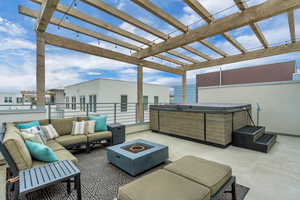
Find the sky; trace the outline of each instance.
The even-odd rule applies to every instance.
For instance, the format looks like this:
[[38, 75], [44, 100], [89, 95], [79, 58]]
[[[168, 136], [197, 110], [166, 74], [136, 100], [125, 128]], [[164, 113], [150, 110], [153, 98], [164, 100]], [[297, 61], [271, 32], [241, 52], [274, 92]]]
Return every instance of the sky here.
[[[13, 1], [0, 1], [0, 92], [17, 92], [21, 90], [35, 90], [35, 68], [36, 64], [35, 45], [34, 19], [19, 14], [17, 8], [19, 4], [38, 11], [41, 6], [28, 0], [15, 0]], [[46, 89], [59, 88], [84, 81], [99, 78], [105, 78], [136, 81], [136, 66], [129, 64], [46, 45]], [[128, 0], [102, 0], [106, 3], [134, 17], [172, 37], [182, 33], [175, 28]], [[154, 4], [186, 25], [191, 29], [202, 26], [206, 23], [190, 8], [181, 0], [170, 0], [166, 1], [156, 0], [150, 0]], [[271, 46], [282, 44], [290, 41], [290, 37], [287, 14], [283, 14], [257, 23]], [[300, 52], [252, 60], [231, 64], [190, 71], [186, 75], [189, 83], [194, 85], [196, 74], [219, 70], [220, 66], [223, 70], [272, 63], [295, 60], [300, 71]], [[76, 0], [72, 7], [103, 21], [158, 43], [163, 40], [80, 1]], [[47, 32], [55, 34], [130, 55], [133, 51], [85, 36], [50, 24], [47, 28]], [[213, 1], [209, 0], [198, 0], [202, 5], [217, 19], [239, 11], [232, 0]], [[171, 86], [181, 84], [181, 76], [150, 69], [144, 68], [144, 82]], [[261, 48], [262, 46], [249, 26], [229, 31], [230, 35], [243, 45], [248, 51]], [[55, 12], [54, 17], [123, 41], [145, 48], [146, 46], [116, 34], [86, 23], [74, 18], [65, 16], [59, 12]], [[230, 55], [241, 53], [220, 35], [215, 36], [207, 40]], [[195, 42], [189, 45], [214, 58], [221, 56], [199, 43]], [[300, 40], [300, 8], [295, 11], [296, 27], [296, 35]], [[180, 48], [174, 50], [200, 61], [205, 60]], [[174, 67], [174, 64], [155, 58], [147, 58], [151, 61]], [[247, 0], [249, 6], [260, 4], [266, 0]], [[63, 5], [71, 6], [72, 0], [59, 0]], [[188, 64], [187, 60], [177, 59]], [[172, 58], [176, 57], [162, 53]]]

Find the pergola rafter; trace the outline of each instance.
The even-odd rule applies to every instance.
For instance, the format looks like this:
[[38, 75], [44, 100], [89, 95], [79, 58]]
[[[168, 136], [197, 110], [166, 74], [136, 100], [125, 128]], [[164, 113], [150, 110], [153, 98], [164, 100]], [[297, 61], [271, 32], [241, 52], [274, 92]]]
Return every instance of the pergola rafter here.
[[[196, 0], [184, 0], [190, 7], [208, 23], [211, 23], [215, 21], [214, 17]], [[229, 35], [231, 34], [224, 32], [226, 33], [222, 33], [222, 36], [227, 40], [240, 51], [243, 53], [245, 53], [247, 50], [237, 41], [231, 36]]]
[[[265, 37], [259, 27], [257, 23], [251, 23], [249, 24], [251, 28], [256, 35], [256, 36], [262, 44], [265, 47], [263, 48], [268, 48], [268, 46], [269, 46], [267, 41]], [[243, 0], [234, 0], [237, 6], [241, 11], [245, 11], [248, 7], [247, 3]]]
[[[143, 67], [181, 75], [182, 79], [183, 97], [182, 102], [185, 103], [186, 93], [186, 81], [187, 71], [226, 64], [300, 51], [300, 43], [296, 39], [294, 10], [300, 7], [300, 0], [270, 0], [266, 2], [249, 8], [246, 3], [240, 0], [234, 0], [241, 11], [219, 19], [215, 19], [197, 0], [184, 0], [187, 4], [205, 20], [208, 24], [189, 31], [188, 27], [147, 0], [131, 0], [135, 3], [155, 15], [182, 32], [180, 35], [173, 37], [160, 31], [129, 15], [122, 11], [107, 4], [100, 0], [80, 0], [138, 28], [165, 41], [157, 43], [142, 36], [130, 32], [117, 26], [112, 25], [92, 16], [83, 13], [76, 9], [58, 3], [58, 0], [51, 1], [47, 0], [30, 0], [42, 5], [40, 10], [36, 11], [20, 6], [18, 11], [22, 14], [37, 19], [35, 29], [37, 37], [37, 85], [38, 105], [43, 105], [45, 101], [43, 97], [45, 89], [45, 45], [47, 44], [93, 55], [128, 63], [133, 64], [138, 66], [137, 70], [138, 110], [138, 120], [142, 121], [142, 116], [143, 102], [142, 93]], [[270, 47], [256, 22], [284, 13], [288, 13], [288, 19], [291, 39], [291, 43]], [[45, 33], [48, 23], [103, 41], [123, 47], [136, 52], [131, 55], [121, 53], [81, 42], [53, 34]], [[250, 26], [264, 47], [258, 50], [248, 51], [227, 32], [248, 25]], [[71, 16], [82, 21], [117, 34], [129, 39], [129, 41], [126, 41], [102, 34], [96, 31], [80, 26], [52, 17], [55, 10], [67, 16]], [[241, 52], [241, 54], [235, 55], [230, 55], [208, 42], [207, 38], [214, 36], [220, 34]], [[217, 59], [205, 54], [198, 50], [187, 45], [196, 42], [198, 42], [224, 57]], [[158, 58], [180, 66], [175, 67], [171, 67], [144, 59], [151, 56]], [[206, 60], [201, 62], [184, 54], [173, 50], [177, 48], [181, 48]], [[160, 53], [166, 53], [182, 59], [193, 64], [186, 64], [186, 63], [168, 56], [163, 55]], [[131, 43], [130, 39], [147, 46], [146, 49]]]
[[286, 1], [278, 0], [270, 0], [266, 2], [256, 6], [250, 7], [244, 11], [240, 13], [236, 13], [222, 18], [211, 23], [195, 29], [188, 32], [172, 38], [168, 40], [142, 50], [135, 54], [139, 58], [143, 58], [151, 56], [166, 51], [177, 48], [184, 45], [219, 34], [231, 30], [259, 21], [281, 14], [300, 7], [300, 0], [284, 0]]

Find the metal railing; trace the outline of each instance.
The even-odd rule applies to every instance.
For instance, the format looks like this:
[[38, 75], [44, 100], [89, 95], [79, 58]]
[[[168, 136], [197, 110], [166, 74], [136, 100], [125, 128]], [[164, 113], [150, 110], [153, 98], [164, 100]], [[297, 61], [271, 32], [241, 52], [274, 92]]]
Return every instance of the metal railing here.
[[[107, 116], [107, 123], [137, 124], [137, 103], [129, 103], [125, 104], [117, 103], [98, 103], [94, 104], [88, 103], [57, 103], [55, 104], [49, 104], [45, 107], [47, 107], [47, 117], [50, 119], [57, 118], [61, 118], [91, 116]], [[144, 104], [144, 122], [149, 122], [149, 110], [150, 104]]]
[[3, 110], [19, 110], [28, 109], [32, 109], [36, 107], [30, 103], [18, 104], [11, 104], [7, 103], [9, 104], [0, 104], [0, 111]]

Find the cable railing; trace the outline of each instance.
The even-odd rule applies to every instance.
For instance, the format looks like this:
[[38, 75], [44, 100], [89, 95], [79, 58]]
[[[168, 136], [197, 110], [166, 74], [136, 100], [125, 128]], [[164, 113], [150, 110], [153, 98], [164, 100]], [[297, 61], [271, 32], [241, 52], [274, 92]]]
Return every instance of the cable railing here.
[[[89, 116], [107, 116], [107, 123], [120, 123], [128, 125], [130, 124], [134, 124], [138, 123], [137, 114], [137, 103], [129, 103], [125, 104], [117, 103], [58, 103], [54, 104], [47, 104], [47, 114], [49, 119], [60, 118], [78, 117]], [[149, 122], [149, 106], [154, 103], [144, 104], [144, 122]]]

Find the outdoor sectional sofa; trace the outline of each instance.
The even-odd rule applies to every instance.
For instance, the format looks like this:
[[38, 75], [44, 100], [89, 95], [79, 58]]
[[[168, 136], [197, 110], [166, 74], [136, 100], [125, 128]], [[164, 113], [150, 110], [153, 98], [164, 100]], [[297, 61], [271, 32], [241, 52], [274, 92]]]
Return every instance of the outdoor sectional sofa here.
[[[72, 117], [74, 118], [55, 119], [47, 120], [39, 120], [40, 125], [46, 125], [51, 123], [60, 136], [52, 140], [48, 140], [46, 145], [52, 149], [55, 153], [59, 160], [70, 160], [75, 164], [79, 163], [77, 159], [69, 150], [76, 149], [83, 146], [88, 153], [94, 144], [99, 143], [104, 140], [107, 140], [109, 144], [111, 143], [112, 133], [111, 131], [106, 131], [96, 132], [91, 134], [77, 135], [71, 135], [72, 127], [72, 122], [77, 121], [88, 120], [88, 117]], [[25, 122], [15, 122], [11, 123], [6, 123], [4, 126], [4, 132], [1, 142], [9, 154], [17, 169], [10, 169], [12, 174], [16, 175], [19, 171], [46, 164], [48, 164], [47, 162], [43, 162], [33, 159], [30, 154], [21, 135], [19, 133], [19, 129], [14, 125], [20, 123], [27, 123]]]

